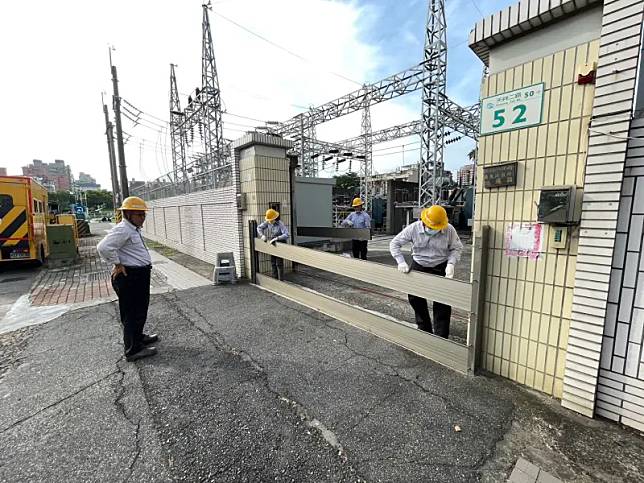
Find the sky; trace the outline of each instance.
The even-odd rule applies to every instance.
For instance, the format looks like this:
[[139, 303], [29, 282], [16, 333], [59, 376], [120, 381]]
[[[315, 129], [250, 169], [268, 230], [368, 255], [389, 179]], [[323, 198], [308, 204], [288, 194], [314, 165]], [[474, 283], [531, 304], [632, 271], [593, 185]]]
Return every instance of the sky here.
[[[48, 162], [63, 158], [77, 178], [80, 171], [93, 175], [104, 188], [111, 188], [101, 93], [111, 110], [112, 88], [108, 52], [118, 69], [120, 96], [134, 106], [131, 112], [143, 111], [145, 121], [138, 125], [124, 118], [123, 129], [131, 135], [125, 147], [128, 178], [151, 180], [171, 170], [172, 162], [166, 122], [169, 117], [169, 63], [175, 64], [182, 107], [188, 96], [201, 82], [201, 0], [113, 0], [109, 2], [70, 0], [33, 0], [29, 2], [2, 2], [0, 9], [0, 90], [3, 94], [3, 114], [0, 118], [0, 167], [6, 167], [9, 174], [21, 174], [21, 168], [36, 158]], [[234, 139], [266, 121], [284, 121], [314, 105], [324, 103], [421, 62], [428, 0], [213, 0], [210, 18], [223, 105], [224, 137]], [[467, 46], [469, 32], [477, 20], [512, 4], [517, 0], [446, 0], [448, 43], [448, 96], [463, 106], [477, 103], [483, 65]], [[420, 118], [420, 91], [371, 107], [372, 128], [376, 130]], [[419, 138], [412, 137], [374, 146], [374, 171], [382, 173], [419, 160]], [[355, 113], [317, 127], [317, 137], [331, 142], [360, 134], [361, 113]], [[446, 147], [445, 160], [447, 169], [455, 170], [467, 162], [467, 154], [474, 146], [474, 142], [465, 138]], [[323, 176], [336, 174], [334, 167], [328, 167]], [[348, 170], [345, 164], [338, 173]]]

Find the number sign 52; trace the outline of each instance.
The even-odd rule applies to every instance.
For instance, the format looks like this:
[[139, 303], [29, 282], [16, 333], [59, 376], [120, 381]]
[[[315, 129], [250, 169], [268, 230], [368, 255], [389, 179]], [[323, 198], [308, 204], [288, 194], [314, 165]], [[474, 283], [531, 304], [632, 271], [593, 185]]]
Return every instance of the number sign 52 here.
[[[513, 107], [512, 111], [517, 113], [511, 124], [516, 124], [525, 123], [527, 119], [525, 115], [527, 108], [525, 104], [520, 104]], [[503, 108], [498, 110], [494, 111], [494, 121], [493, 128], [498, 128], [504, 125], [506, 121], [505, 116], [506, 109]]]
[[481, 101], [481, 135], [491, 134], [541, 124], [543, 101], [544, 83], [486, 98]]

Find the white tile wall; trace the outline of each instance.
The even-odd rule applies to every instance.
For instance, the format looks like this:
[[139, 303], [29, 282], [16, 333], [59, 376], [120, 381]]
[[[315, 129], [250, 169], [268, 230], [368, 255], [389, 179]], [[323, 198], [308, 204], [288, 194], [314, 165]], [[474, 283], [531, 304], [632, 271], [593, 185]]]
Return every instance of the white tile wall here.
[[[603, 0], [602, 26], [595, 94], [584, 181], [583, 214], [580, 229], [580, 245], [589, 245], [597, 238], [610, 241], [608, 248], [613, 248], [614, 256], [596, 256], [580, 252], [577, 261], [578, 265], [576, 280], [584, 280], [579, 274], [590, 265], [612, 266], [610, 289], [599, 288], [591, 292], [585, 287], [576, 284], [575, 294], [619, 304], [617, 318], [627, 325], [631, 323], [633, 301], [639, 300], [639, 294], [644, 288], [637, 282], [635, 288], [622, 286], [625, 274], [618, 267], [623, 267], [627, 257], [623, 245], [613, 244], [618, 233], [627, 234], [632, 220], [633, 187], [627, 179], [636, 175], [626, 169], [628, 157], [640, 158], [643, 154], [639, 144], [627, 143], [625, 133], [630, 133], [631, 137], [641, 135], [632, 133], [644, 131], [642, 122], [638, 119], [629, 126], [634, 105], [636, 79], [639, 73], [638, 64], [640, 50], [644, 0], [636, 0], [626, 5], [618, 0]], [[626, 359], [615, 354], [610, 358], [603, 351], [623, 348], [623, 333], [617, 325], [615, 333], [606, 338], [614, 340], [615, 344], [605, 343], [602, 349], [583, 358], [573, 355], [567, 356], [565, 375], [573, 380], [577, 372], [596, 374], [599, 367], [608, 367], [607, 361], [610, 359], [610, 370], [623, 374]], [[582, 394], [576, 387], [564, 384], [562, 405], [588, 416], [594, 415], [597, 391]], [[583, 338], [584, 332], [592, 332], [593, 324], [604, 333], [607, 313], [591, 319], [584, 314], [583, 305], [573, 304], [570, 344], [575, 345], [577, 336], [572, 336], [573, 330]], [[630, 193], [622, 197], [618, 207], [610, 209], [614, 216], [606, 216], [606, 211], [596, 211], [593, 206], [596, 201], [616, 201], [622, 188]], [[642, 242], [628, 238], [626, 246], [637, 246]], [[633, 273], [628, 272], [626, 281], [632, 283]], [[636, 205], [636, 216], [641, 208]], [[616, 255], [621, 262], [614, 263]]]
[[243, 273], [242, 260], [241, 222], [236, 202], [236, 187], [234, 182], [232, 186], [161, 199], [147, 202], [153, 212], [142, 229], [145, 237], [212, 264], [216, 263], [216, 254], [222, 252], [233, 252], [238, 276]]
[[[642, 247], [644, 216], [639, 214], [644, 210], [644, 175], [633, 176], [626, 172], [623, 185], [621, 206], [629, 208], [619, 212], [618, 224], [613, 261], [613, 267], [624, 267], [624, 271], [612, 269], [611, 275], [609, 300], [615, 300], [619, 303], [608, 303], [597, 391], [596, 405], [598, 414], [641, 430], [644, 426], [644, 353], [644, 271]], [[644, 136], [644, 119], [634, 119], [630, 133], [630, 137]], [[629, 165], [633, 154], [639, 152], [632, 149], [632, 145], [640, 141], [630, 141], [625, 165]]]

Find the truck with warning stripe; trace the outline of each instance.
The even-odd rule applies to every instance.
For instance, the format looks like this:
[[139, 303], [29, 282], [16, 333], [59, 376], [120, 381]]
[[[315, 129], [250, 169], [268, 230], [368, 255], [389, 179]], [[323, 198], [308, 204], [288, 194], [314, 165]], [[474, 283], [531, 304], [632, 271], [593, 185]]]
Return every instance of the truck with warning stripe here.
[[32, 260], [41, 264], [44, 263], [49, 254], [46, 225], [47, 224], [48, 196], [47, 190], [39, 183], [30, 177], [18, 176], [0, 176], [0, 264], [18, 260]]

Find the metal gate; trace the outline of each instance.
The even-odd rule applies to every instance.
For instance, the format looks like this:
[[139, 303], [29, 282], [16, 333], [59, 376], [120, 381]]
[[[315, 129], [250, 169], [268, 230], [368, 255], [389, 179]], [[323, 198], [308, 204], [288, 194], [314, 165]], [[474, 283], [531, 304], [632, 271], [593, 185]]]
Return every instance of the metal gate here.
[[[256, 223], [252, 220], [249, 224], [250, 235], [251, 265], [252, 282], [270, 291], [373, 334], [450, 368], [462, 373], [473, 373], [478, 366], [478, 352], [485, 281], [487, 226], [475, 237], [480, 243], [475, 247], [473, 255], [473, 282], [469, 283], [419, 272], [401, 273], [395, 267], [292, 245], [280, 244], [255, 243]], [[463, 345], [416, 329], [310, 289], [258, 273], [259, 253], [276, 256], [300, 264], [320, 269], [384, 288], [418, 296], [446, 304], [469, 313], [467, 344]]]

